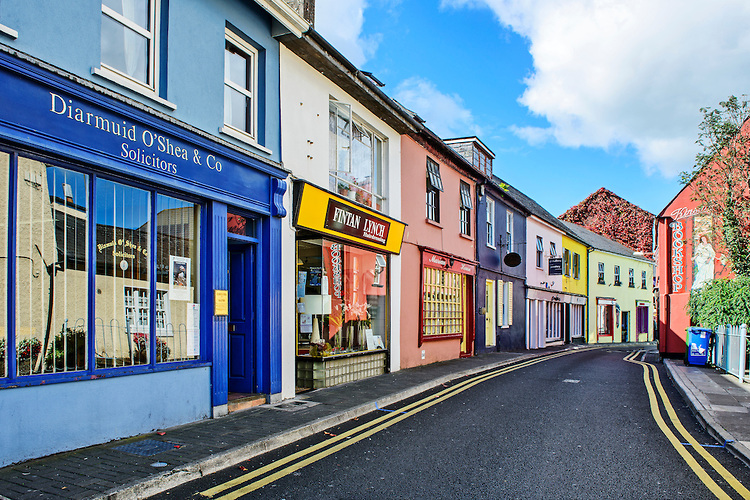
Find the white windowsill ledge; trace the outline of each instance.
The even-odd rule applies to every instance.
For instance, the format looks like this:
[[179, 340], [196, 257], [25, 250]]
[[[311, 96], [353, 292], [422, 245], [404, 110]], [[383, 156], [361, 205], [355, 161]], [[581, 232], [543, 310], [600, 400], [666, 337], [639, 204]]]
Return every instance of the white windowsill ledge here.
[[11, 38], [16, 39], [18, 38], [18, 32], [4, 25], [0, 24], [0, 34], [2, 34]]
[[103, 66], [98, 68], [92, 68], [91, 72], [92, 74], [103, 78], [139, 94], [171, 110], [176, 110], [176, 105], [158, 96], [153, 90], [149, 89], [106, 67]]
[[240, 141], [268, 155], [272, 155], [273, 151], [257, 143], [253, 137], [248, 134], [228, 125], [223, 125], [225, 126], [219, 128], [220, 133], [231, 137]]

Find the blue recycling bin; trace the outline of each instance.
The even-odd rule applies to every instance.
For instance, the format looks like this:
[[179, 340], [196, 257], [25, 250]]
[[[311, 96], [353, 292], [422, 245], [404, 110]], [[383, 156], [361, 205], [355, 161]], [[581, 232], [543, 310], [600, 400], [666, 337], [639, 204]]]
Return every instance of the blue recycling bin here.
[[696, 365], [705, 366], [708, 360], [709, 342], [710, 338], [713, 333], [711, 329], [696, 327], [689, 327], [687, 330], [686, 345], [686, 360], [688, 365]]

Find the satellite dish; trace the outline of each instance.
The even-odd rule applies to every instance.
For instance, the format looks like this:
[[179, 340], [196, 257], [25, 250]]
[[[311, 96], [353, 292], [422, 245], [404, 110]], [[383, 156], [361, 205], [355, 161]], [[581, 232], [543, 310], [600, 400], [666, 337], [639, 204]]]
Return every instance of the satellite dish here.
[[512, 267], [517, 267], [521, 262], [521, 257], [518, 253], [512, 252], [507, 254], [504, 258], [504, 262], [507, 266]]

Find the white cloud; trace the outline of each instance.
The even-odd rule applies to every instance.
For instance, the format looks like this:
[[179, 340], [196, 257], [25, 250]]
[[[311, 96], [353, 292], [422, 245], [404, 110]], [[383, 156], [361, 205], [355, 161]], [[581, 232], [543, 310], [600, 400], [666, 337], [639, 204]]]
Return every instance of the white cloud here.
[[470, 110], [466, 108], [460, 96], [456, 94], [446, 94], [437, 89], [434, 83], [425, 79], [417, 77], [412, 77], [397, 85], [393, 97], [402, 104], [419, 115], [425, 121], [427, 126], [441, 138], [463, 137], [469, 135], [481, 135], [481, 131], [476, 124]]
[[549, 136], [561, 145], [571, 147], [585, 146], [607, 148], [633, 145], [647, 171], [658, 171], [669, 177], [692, 166], [696, 149], [695, 142], [701, 107], [714, 107], [728, 96], [748, 93], [747, 69], [750, 65], [750, 3], [746, 0], [723, 0], [719, 3], [699, 0], [533, 0], [442, 0], [442, 7], [490, 7], [501, 23], [527, 39], [534, 66], [533, 73], [525, 80], [526, 90], [518, 100], [533, 113], [550, 122], [547, 131], [521, 126], [512, 129], [519, 136], [536, 145]]
[[316, 0], [315, 23], [315, 30], [319, 33], [340, 52], [356, 66], [360, 67], [372, 57], [377, 49], [381, 39], [381, 34], [375, 34], [363, 36], [362, 32], [364, 21], [364, 10], [368, 7], [367, 0]]

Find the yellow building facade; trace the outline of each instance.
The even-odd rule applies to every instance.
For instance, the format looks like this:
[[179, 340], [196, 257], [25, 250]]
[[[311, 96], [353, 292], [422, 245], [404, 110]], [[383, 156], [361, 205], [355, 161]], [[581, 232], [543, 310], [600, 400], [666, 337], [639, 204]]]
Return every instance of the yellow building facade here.
[[589, 298], [589, 342], [597, 343], [644, 342], [653, 340], [653, 293], [651, 285], [653, 281], [653, 263], [646, 259], [619, 255], [603, 251], [595, 250], [589, 254], [590, 293]]
[[653, 310], [653, 287], [654, 265], [653, 261], [620, 244], [575, 224], [564, 222], [570, 236], [564, 243], [565, 250], [571, 254], [571, 267], [575, 252], [581, 252], [581, 280], [575, 280], [572, 267], [570, 278], [563, 273], [563, 289], [573, 293], [583, 293], [587, 295], [586, 332], [586, 343], [646, 342], [654, 340]]

